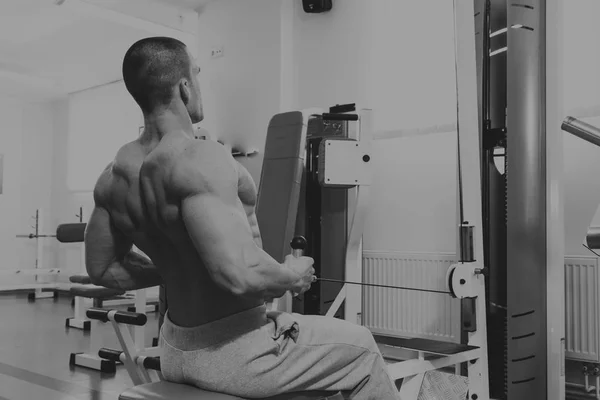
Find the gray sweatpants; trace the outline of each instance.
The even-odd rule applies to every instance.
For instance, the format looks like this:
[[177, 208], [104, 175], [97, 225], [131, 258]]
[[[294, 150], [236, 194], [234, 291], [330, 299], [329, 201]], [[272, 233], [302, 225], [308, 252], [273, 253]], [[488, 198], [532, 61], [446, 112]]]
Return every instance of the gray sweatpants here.
[[369, 330], [363, 327], [335, 318], [268, 311], [264, 305], [198, 327], [186, 328], [174, 325], [166, 314], [160, 336], [162, 375], [169, 381], [194, 385], [203, 389], [248, 398], [263, 398], [285, 393], [301, 391], [351, 391], [359, 387], [354, 396], [355, 400], [387, 400], [398, 399], [397, 389], [388, 375], [383, 358]]

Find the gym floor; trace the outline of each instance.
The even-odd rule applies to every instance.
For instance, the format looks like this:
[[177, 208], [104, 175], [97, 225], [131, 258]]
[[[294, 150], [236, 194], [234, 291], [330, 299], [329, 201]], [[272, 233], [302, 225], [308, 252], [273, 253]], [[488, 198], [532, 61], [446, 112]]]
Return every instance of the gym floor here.
[[[86, 352], [89, 347], [89, 333], [77, 329], [65, 327], [65, 320], [73, 315], [70, 296], [60, 293], [58, 299], [41, 299], [34, 302], [29, 302], [25, 293], [0, 295], [0, 315], [4, 322], [0, 323], [0, 400], [117, 400], [119, 393], [133, 385], [124, 367], [118, 365], [116, 374], [105, 374], [81, 367], [68, 365], [70, 354], [74, 352]], [[120, 347], [110, 324], [103, 324], [102, 329], [103, 346], [111, 348], [120, 349]], [[157, 336], [156, 313], [149, 313], [146, 334], [146, 345], [150, 347], [153, 337]]]

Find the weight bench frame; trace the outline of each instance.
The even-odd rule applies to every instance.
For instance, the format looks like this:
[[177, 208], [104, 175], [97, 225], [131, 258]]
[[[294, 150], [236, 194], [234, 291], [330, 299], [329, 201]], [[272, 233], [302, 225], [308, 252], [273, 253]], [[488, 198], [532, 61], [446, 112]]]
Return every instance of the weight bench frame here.
[[[97, 354], [102, 346], [102, 336], [98, 330], [100, 326], [100, 322], [96, 320], [88, 320], [90, 335], [90, 344], [88, 353], [70, 353], [69, 366], [79, 366], [96, 370], [106, 373], [116, 373], [116, 362], [100, 358]], [[75, 303], [77, 312], [81, 314], [85, 303], [89, 304], [90, 300], [94, 307], [99, 307], [103, 298], [109, 297], [121, 292], [113, 290], [99, 287], [95, 288], [107, 291], [104, 295], [98, 293], [94, 295], [88, 293], [86, 297], [81, 291], [94, 287], [93, 285], [79, 285], [71, 288], [71, 293], [75, 296], [79, 297], [80, 308], [78, 308], [78, 302]], [[66, 319], [66, 324], [68, 328], [70, 319]]]

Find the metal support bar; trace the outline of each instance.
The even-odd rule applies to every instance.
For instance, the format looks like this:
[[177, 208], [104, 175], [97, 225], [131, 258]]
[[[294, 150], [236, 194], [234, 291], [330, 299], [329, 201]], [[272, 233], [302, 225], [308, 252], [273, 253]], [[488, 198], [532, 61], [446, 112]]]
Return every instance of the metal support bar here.
[[344, 285], [339, 292], [334, 301], [328, 310], [325, 316], [330, 317], [334, 317], [337, 312], [342, 304], [345, 300], [347, 295], [347, 285], [344, 284]]
[[460, 363], [476, 360], [482, 355], [482, 349], [472, 349], [464, 352], [449, 356], [431, 360], [426, 360], [418, 358], [388, 365], [388, 373], [393, 380], [397, 380], [403, 378], [454, 365]]
[[561, 126], [562, 130], [569, 133], [597, 146], [600, 146], [600, 128], [596, 127], [571, 116], [566, 117]]
[[139, 370], [135, 361], [136, 357], [136, 346], [127, 326], [116, 321], [115, 319], [116, 311], [114, 310], [109, 312], [109, 319], [117, 335], [118, 340], [122, 348], [124, 356], [123, 362], [127, 369], [132, 380], [135, 385], [139, 385], [144, 383], [144, 376], [140, 376], [141, 372]]

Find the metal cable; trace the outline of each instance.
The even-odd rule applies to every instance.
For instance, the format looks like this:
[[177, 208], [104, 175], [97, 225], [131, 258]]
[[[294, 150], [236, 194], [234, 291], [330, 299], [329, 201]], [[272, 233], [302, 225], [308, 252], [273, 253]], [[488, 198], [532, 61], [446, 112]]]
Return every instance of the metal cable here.
[[321, 281], [328, 282], [344, 284], [350, 284], [363, 286], [376, 287], [388, 288], [426, 292], [444, 294], [452, 294], [447, 291], [436, 290], [432, 289], [424, 289], [408, 287], [396, 286], [369, 283], [365, 283], [346, 281], [333, 279], [323, 278], [317, 278], [317, 281]]

